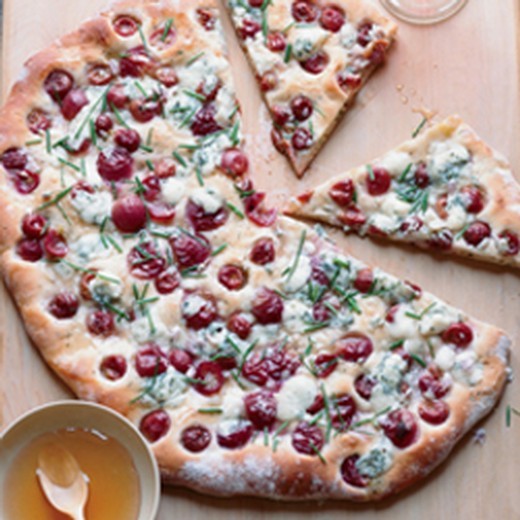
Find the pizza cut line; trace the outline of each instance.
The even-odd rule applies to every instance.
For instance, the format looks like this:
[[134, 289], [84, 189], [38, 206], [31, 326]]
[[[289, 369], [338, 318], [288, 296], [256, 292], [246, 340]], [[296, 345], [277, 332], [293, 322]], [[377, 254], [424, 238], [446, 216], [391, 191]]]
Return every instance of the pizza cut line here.
[[518, 267], [520, 248], [520, 188], [506, 159], [486, 145], [469, 126], [456, 115], [431, 126], [418, 136], [370, 163], [333, 177], [320, 186], [291, 200], [287, 208], [287, 214], [327, 223], [341, 228], [345, 231], [413, 244], [430, 250], [473, 258], [481, 261]]
[[239, 39], [253, 69], [261, 91], [273, 120], [271, 138], [276, 149], [287, 157], [298, 176], [302, 176], [360, 90], [375, 68], [383, 63], [396, 31], [395, 24], [382, 16], [375, 8], [360, 0], [343, 0], [332, 2], [319, 2], [312, 0], [226, 0]]
[[445, 458], [462, 435], [493, 408], [505, 385], [509, 341], [501, 330], [476, 320], [416, 287], [340, 252], [321, 231], [280, 216], [270, 208], [247, 174], [248, 160], [242, 149], [240, 117], [214, 1], [121, 2], [29, 61], [0, 115], [1, 267], [28, 331], [46, 361], [80, 398], [98, 401], [128, 416], [151, 444], [165, 481], [217, 495], [251, 495], [289, 500], [336, 498], [364, 501], [384, 498], [421, 479]]

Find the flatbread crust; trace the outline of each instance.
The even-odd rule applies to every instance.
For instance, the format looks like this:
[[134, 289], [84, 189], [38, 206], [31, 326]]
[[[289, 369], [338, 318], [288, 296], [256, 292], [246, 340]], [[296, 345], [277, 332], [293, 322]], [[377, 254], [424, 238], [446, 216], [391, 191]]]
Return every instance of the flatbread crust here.
[[[439, 350], [443, 344], [438, 335], [452, 320], [465, 322], [473, 331], [472, 362], [461, 365], [447, 400], [451, 412], [448, 420], [436, 428], [421, 421], [419, 439], [406, 449], [394, 449], [384, 437], [377, 420], [368, 421], [369, 434], [353, 430], [333, 437], [320, 454], [301, 455], [292, 448], [290, 433], [298, 419], [292, 418], [286, 430], [280, 431], [276, 450], [274, 432], [269, 432], [266, 444], [260, 435], [238, 451], [219, 448], [215, 436], [221, 416], [230, 421], [242, 415], [242, 389], [229, 377], [220, 393], [206, 398], [186, 383], [179, 395], [167, 395], [162, 402], [146, 379], [138, 377], [134, 365], [136, 351], [144, 342], [130, 324], [118, 323], [117, 333], [105, 339], [88, 335], [84, 317], [93, 304], [83, 301], [73, 319], [57, 320], [47, 310], [49, 301], [57, 289], [77, 286], [81, 273], [59, 268], [55, 262], [23, 262], [13, 249], [21, 236], [20, 222], [28, 209], [40, 206], [45, 192], [54, 194], [61, 189], [59, 170], [51, 163], [42, 162], [41, 186], [32, 195], [18, 195], [5, 175], [0, 176], [0, 235], [2, 272], [30, 335], [48, 364], [80, 398], [96, 401], [112, 407], [140, 425], [144, 416], [158, 407], [167, 411], [172, 427], [152, 445], [165, 481], [216, 495], [251, 495], [288, 500], [338, 498], [364, 501], [383, 498], [420, 479], [445, 458], [461, 436], [493, 408], [505, 384], [509, 341], [500, 330], [472, 319], [427, 294], [417, 294], [396, 279], [374, 269], [378, 278], [398, 292], [401, 304], [426, 311], [434, 303], [441, 311], [441, 328], [432, 335]], [[344, 272], [346, 285], [365, 266], [338, 251], [323, 237], [297, 222], [281, 218], [270, 227], [259, 227], [231, 212], [228, 226], [207, 234], [215, 248], [227, 242], [228, 247], [206, 266], [207, 279], [183, 280], [184, 290], [211, 290], [218, 301], [220, 314], [228, 315], [237, 309], [250, 310], [256, 288], [266, 285], [287, 293], [287, 308], [301, 297], [301, 287], [291, 288], [286, 269], [291, 266], [295, 279], [301, 276], [301, 257], [333, 258], [350, 267]], [[109, 23], [117, 13], [133, 14], [151, 27], [175, 15], [181, 43], [184, 29], [191, 35], [192, 24], [181, 17], [200, 2], [168, 2], [146, 3], [127, 1], [118, 4], [29, 61], [22, 79], [16, 84], [0, 116], [0, 151], [24, 145], [30, 135], [24, 125], [27, 112], [47, 101], [41, 87], [45, 77], [56, 65], [75, 71], [86, 61], [99, 59], [105, 47], [112, 49], [119, 45]], [[389, 305], [375, 294], [364, 299], [359, 295], [360, 316], [341, 306], [341, 312], [353, 320], [353, 330], [372, 334], [376, 352], [365, 363], [342, 363], [332, 384], [330, 379], [321, 382], [328, 392], [353, 392], [353, 377], [365, 370], [376, 370], [382, 359], [395, 358], [388, 350], [386, 324], [370, 325], [372, 319], [383, 317]], [[362, 489], [347, 484], [341, 478], [339, 466], [349, 454], [365, 455], [382, 439], [393, 463]], [[180, 290], [151, 304], [158, 331], [146, 333], [164, 349], [171, 347], [169, 331], [184, 331]], [[119, 276], [123, 289], [121, 300], [130, 298], [133, 280], [128, 272], [126, 255], [133, 239], [121, 255], [111, 250], [110, 255], [90, 258], [86, 266]], [[243, 261], [249, 268], [249, 287], [243, 291], [227, 292], [215, 282], [222, 264]], [[309, 302], [291, 318], [297, 324], [289, 329], [290, 318], [285, 313], [281, 332], [292, 330], [287, 352], [305, 356], [308, 340], [301, 312], [308, 313]], [[199, 454], [184, 449], [179, 440], [184, 427], [201, 423], [213, 432], [210, 446]], [[277, 260], [269, 270], [255, 267], [245, 259], [256, 240], [267, 237], [275, 243]], [[242, 200], [232, 181], [217, 169], [205, 176], [205, 186], [219, 191], [225, 200], [239, 208]], [[74, 212], [69, 199], [62, 200], [73, 225], [60, 224], [71, 246], [99, 225], [89, 225]], [[101, 375], [100, 363], [107, 353], [123, 355], [128, 359], [128, 369], [122, 378], [112, 381]], [[346, 330], [342, 326], [332, 325], [316, 332], [317, 351], [327, 353]], [[180, 137], [157, 124], [155, 147], [160, 151], [175, 149]], [[358, 417], [370, 419], [378, 409], [357, 395]], [[189, 194], [201, 187], [193, 174], [182, 179]], [[184, 213], [187, 196], [176, 205], [180, 225], [188, 226]], [[295, 374], [317, 386], [302, 363]], [[46, 212], [54, 226], [61, 215], [53, 206]], [[200, 413], [202, 408], [223, 406], [221, 414]], [[417, 388], [409, 397], [413, 413], [419, 401]], [[410, 337], [417, 335], [418, 325], [409, 319]], [[171, 366], [165, 375], [176, 382], [179, 375]], [[259, 388], [246, 380], [242, 380], [249, 394]], [[199, 48], [196, 30], [191, 50], [195, 54]], [[222, 401], [235, 395], [239, 399], [227, 404]], [[215, 4], [210, 0], [203, 6], [214, 10]], [[260, 337], [270, 329], [259, 327]], [[222, 52], [215, 38], [215, 53]], [[420, 369], [415, 365], [414, 379]]]
[[[312, 128], [313, 142], [309, 148], [298, 152], [291, 144], [291, 134], [289, 127], [282, 128], [275, 122], [273, 140], [280, 151], [286, 155], [297, 176], [301, 178], [345, 113], [355, 101], [356, 96], [376, 68], [382, 64], [384, 58], [396, 35], [397, 27], [393, 22], [383, 16], [376, 8], [361, 0], [342, 0], [329, 4], [325, 2], [310, 2], [322, 8], [332, 4], [345, 12], [345, 23], [340, 32], [330, 32], [322, 28], [317, 20], [311, 23], [297, 23], [291, 14], [292, 0], [273, 0], [266, 5], [264, 12], [268, 33], [284, 34], [288, 45], [292, 45], [292, 57], [287, 57], [287, 47], [282, 52], [272, 52], [267, 49], [264, 35], [260, 32], [253, 38], [242, 38], [240, 34], [244, 19], [257, 19], [260, 15], [260, 9], [245, 10], [243, 6], [248, 4], [237, 0], [227, 0], [227, 6], [241, 45], [260, 85], [265, 74], [276, 76], [275, 88], [269, 89], [261, 88], [264, 100], [272, 115], [276, 108], [288, 109], [291, 101], [302, 94], [314, 102], [314, 114], [299, 126]], [[331, 59], [321, 74], [311, 74], [302, 69], [295, 58], [297, 42], [314, 42], [313, 52], [324, 50]], [[368, 22], [372, 23], [377, 29], [372, 29], [371, 41], [363, 46], [356, 44], [357, 30]], [[340, 86], [337, 75], [345, 71], [345, 76], [351, 75], [355, 80]], [[377, 53], [377, 60], [370, 57]]]
[[[385, 194], [371, 197], [367, 192], [366, 184], [369, 173], [365, 164], [334, 177], [299, 197], [291, 199], [286, 209], [286, 214], [331, 224], [343, 228], [345, 232], [356, 232], [362, 235], [373, 235], [380, 238], [410, 243], [419, 247], [476, 259], [480, 261], [516, 267], [520, 265], [516, 240], [520, 235], [520, 187], [513, 174], [507, 159], [487, 145], [459, 116], [452, 116], [439, 123], [432, 123], [421, 134], [369, 163], [374, 168], [383, 167], [389, 172], [393, 183]], [[415, 201], [406, 202], [399, 193], [399, 180], [407, 166], [420, 163], [428, 165], [431, 180], [425, 191], [418, 190], [419, 196], [426, 192], [427, 200], [423, 208], [418, 207]], [[357, 193], [357, 202], [351, 205], [357, 207], [367, 219], [361, 226], [348, 226], [341, 219], [342, 209], [330, 198], [330, 191], [334, 185], [342, 181], [353, 182]], [[460, 176], [452, 179], [436, 178], [432, 170], [436, 164], [449, 164], [450, 154], [455, 162], [460, 159], [463, 165]], [[483, 222], [490, 227], [490, 235], [477, 244], [468, 243], [465, 233], [473, 222]], [[469, 187], [475, 187], [482, 194], [482, 208], [477, 213], [467, 209], [471, 202], [462, 191]], [[436, 243], [435, 237], [445, 231], [449, 232], [450, 245], [443, 247]], [[422, 227], [415, 231], [413, 225], [404, 232], [402, 225], [417, 217], [422, 221]], [[438, 204], [441, 197], [447, 194], [449, 198], [442, 208], [447, 214], [439, 214]], [[515, 244], [508, 244], [503, 233], [511, 233], [514, 237]], [[412, 181], [415, 165], [408, 176]], [[467, 154], [467, 159], [456, 155], [460, 153]]]

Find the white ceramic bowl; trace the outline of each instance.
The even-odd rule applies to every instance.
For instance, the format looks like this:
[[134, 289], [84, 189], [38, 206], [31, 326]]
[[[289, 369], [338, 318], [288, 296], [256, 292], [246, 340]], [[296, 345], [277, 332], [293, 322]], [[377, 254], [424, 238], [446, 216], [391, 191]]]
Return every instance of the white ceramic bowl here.
[[[64, 428], [79, 428], [96, 430], [119, 441], [126, 449], [132, 458], [139, 477], [141, 500], [138, 520], [152, 520], [156, 517], [160, 498], [160, 478], [157, 464], [146, 440], [128, 420], [106, 407], [92, 403], [72, 400], [55, 402], [33, 409], [19, 418], [6, 429], [0, 439], [0, 506], [5, 503], [3, 495], [5, 486], [6, 474], [11, 462], [21, 449], [33, 439], [43, 434]], [[1, 518], [4, 512], [0, 511]]]

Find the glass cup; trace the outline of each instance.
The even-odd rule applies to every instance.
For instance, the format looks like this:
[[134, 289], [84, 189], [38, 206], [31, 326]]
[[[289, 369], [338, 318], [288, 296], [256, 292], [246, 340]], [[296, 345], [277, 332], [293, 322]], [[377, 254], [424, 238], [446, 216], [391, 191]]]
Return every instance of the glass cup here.
[[397, 17], [408, 22], [418, 24], [431, 24], [439, 22], [448, 18], [456, 13], [466, 4], [467, 0], [380, 0], [383, 6], [391, 13]]

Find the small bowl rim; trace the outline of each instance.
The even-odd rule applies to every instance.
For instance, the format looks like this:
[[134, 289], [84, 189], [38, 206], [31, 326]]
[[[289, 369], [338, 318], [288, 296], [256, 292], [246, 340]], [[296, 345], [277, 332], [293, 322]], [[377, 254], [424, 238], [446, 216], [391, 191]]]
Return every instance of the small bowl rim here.
[[[135, 437], [137, 444], [141, 445], [142, 451], [149, 464], [149, 468], [153, 474], [153, 482], [147, 481], [150, 490], [152, 515], [146, 518], [152, 520], [156, 518], [159, 510], [161, 491], [161, 481], [159, 467], [150, 445], [138, 429], [123, 415], [105, 405], [89, 401], [70, 399], [64, 399], [49, 402], [36, 406], [24, 412], [7, 425], [0, 433], [0, 460], [6, 457], [4, 443], [5, 439], [25, 422], [36, 416], [46, 413], [50, 410], [69, 407], [95, 410], [99, 414], [106, 414], [114, 423], [118, 423]], [[115, 438], [126, 449], [132, 460], [139, 476], [141, 490], [143, 491], [141, 468], [134, 453], [129, 448], [127, 440]], [[42, 434], [47, 433], [45, 428], [32, 435], [24, 437], [21, 442], [15, 443], [19, 450], [33, 439]], [[7, 474], [7, 468], [0, 472], [0, 495], [3, 495], [3, 488], [5, 481], [1, 474]], [[92, 423], [91, 428], [104, 433], [102, 429]], [[74, 427], [74, 416], [70, 416], [71, 427]], [[139, 511], [138, 520], [143, 516], [143, 512]], [[59, 424], [56, 428], [62, 428]]]

